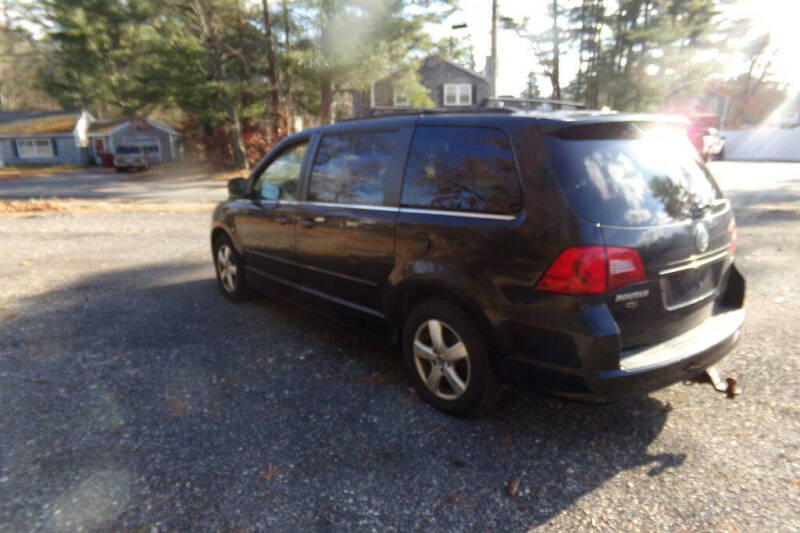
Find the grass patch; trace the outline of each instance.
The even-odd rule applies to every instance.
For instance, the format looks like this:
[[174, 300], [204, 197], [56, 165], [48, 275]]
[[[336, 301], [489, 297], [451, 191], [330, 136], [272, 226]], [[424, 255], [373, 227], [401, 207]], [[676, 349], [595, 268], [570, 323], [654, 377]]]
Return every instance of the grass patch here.
[[177, 161], [158, 164], [153, 166], [146, 172], [135, 172], [123, 179], [127, 181], [172, 181], [176, 182], [195, 181], [215, 181], [224, 182], [237, 177], [248, 177], [249, 171], [243, 170], [233, 170], [216, 168], [202, 163], [186, 161]]
[[42, 200], [31, 199], [27, 200], [0, 200], [0, 217], [6, 216], [67, 213], [80, 212], [100, 212], [143, 211], [151, 212], [164, 211], [211, 211], [214, 204], [209, 202], [167, 203], [161, 203], [126, 201], [84, 200], [65, 199], [61, 200]]
[[0, 167], [0, 181], [5, 181], [18, 179], [50, 177], [58, 173], [76, 169], [82, 167], [71, 165], [53, 165], [51, 166], [44, 166]]

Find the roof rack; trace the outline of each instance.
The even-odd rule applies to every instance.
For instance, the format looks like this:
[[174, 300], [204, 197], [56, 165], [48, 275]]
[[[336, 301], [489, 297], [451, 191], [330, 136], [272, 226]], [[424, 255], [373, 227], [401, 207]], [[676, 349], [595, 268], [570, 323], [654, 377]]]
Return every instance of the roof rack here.
[[343, 122], [358, 120], [363, 120], [369, 118], [389, 118], [407, 116], [429, 115], [448, 114], [448, 115], [457, 114], [496, 113], [514, 113], [516, 110], [512, 108], [496, 107], [480, 107], [464, 109], [406, 107], [378, 106], [369, 109], [366, 115], [360, 115], [336, 121]]
[[578, 102], [565, 100], [542, 98], [522, 98], [501, 96], [503, 97], [494, 97], [486, 98], [481, 102], [480, 107], [488, 109], [499, 109], [526, 110], [541, 109], [542, 106], [550, 106], [556, 109], [560, 109], [564, 107], [573, 108], [586, 108], [586, 104]]

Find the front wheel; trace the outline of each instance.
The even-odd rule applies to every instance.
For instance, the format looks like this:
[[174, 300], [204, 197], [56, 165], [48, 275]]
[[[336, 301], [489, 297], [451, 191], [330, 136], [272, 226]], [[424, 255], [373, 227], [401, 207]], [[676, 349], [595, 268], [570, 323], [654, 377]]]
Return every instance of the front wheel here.
[[221, 236], [215, 240], [213, 251], [214, 260], [218, 283], [225, 297], [232, 301], [240, 301], [246, 298], [249, 294], [249, 289], [244, 278], [243, 264], [229, 237], [225, 236]]
[[490, 362], [486, 345], [476, 321], [459, 307], [443, 300], [427, 300], [413, 309], [403, 326], [403, 358], [408, 376], [420, 396], [437, 409], [458, 416], [479, 416], [486, 413], [499, 397], [501, 389], [500, 382]]

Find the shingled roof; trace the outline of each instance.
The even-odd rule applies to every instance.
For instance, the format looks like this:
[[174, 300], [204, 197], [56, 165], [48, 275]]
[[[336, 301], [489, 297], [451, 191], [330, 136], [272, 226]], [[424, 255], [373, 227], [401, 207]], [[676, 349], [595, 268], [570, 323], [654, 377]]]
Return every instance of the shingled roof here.
[[0, 134], [60, 134], [72, 132], [81, 116], [81, 111], [0, 111]]

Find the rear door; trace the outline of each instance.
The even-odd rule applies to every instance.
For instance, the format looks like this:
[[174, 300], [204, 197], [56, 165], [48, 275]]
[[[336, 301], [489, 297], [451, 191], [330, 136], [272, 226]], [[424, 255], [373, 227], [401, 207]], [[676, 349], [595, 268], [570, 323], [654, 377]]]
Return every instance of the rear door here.
[[343, 306], [360, 314], [380, 318], [380, 297], [394, 264], [394, 233], [398, 207], [388, 202], [398, 191], [406, 151], [411, 134], [411, 127], [323, 133], [311, 167], [306, 201], [298, 207], [297, 244], [297, 262], [300, 267], [303, 287], [327, 302]]
[[[606, 245], [635, 248], [641, 257], [649, 279], [644, 283], [622, 287], [608, 296], [611, 309], [621, 329], [625, 347], [644, 345], [671, 337], [696, 325], [710, 315], [732, 259], [729, 250], [734, 224], [730, 205], [688, 141], [684, 130], [662, 124], [613, 122], [568, 127], [548, 134], [546, 142], [550, 159], [565, 195], [576, 214], [599, 225]], [[625, 267], [611, 263], [610, 269]]]

